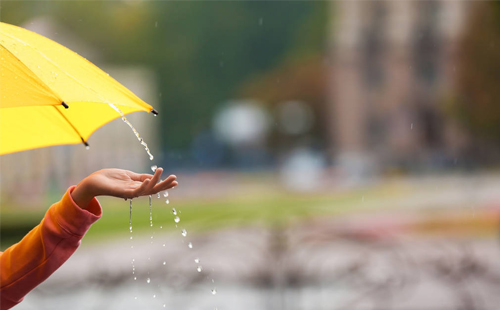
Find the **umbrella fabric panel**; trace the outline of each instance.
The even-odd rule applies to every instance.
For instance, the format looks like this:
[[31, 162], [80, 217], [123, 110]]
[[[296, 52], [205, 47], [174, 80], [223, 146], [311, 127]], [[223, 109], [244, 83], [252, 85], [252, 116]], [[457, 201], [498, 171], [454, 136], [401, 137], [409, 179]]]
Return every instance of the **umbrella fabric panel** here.
[[130, 91], [94, 65], [74, 52], [55, 42], [35, 33], [16, 26], [0, 23], [0, 43], [16, 57], [58, 96], [71, 107], [71, 102], [101, 102], [141, 109], [148, 112], [153, 108], [137, 97]]
[[32, 106], [30, 107], [6, 108], [0, 109], [0, 155], [41, 147], [63, 144], [74, 144], [82, 142], [80, 137], [68, 122], [54, 106]]
[[[56, 107], [73, 126], [80, 136], [86, 141], [88, 140], [92, 133], [105, 124], [117, 118], [118, 113], [106, 104], [89, 102], [73, 102], [68, 109], [66, 109], [60, 105]], [[127, 106], [116, 106], [125, 114], [141, 111], [139, 108], [131, 108]], [[123, 130], [130, 134], [130, 130], [128, 126], [123, 126]]]
[[31, 105], [60, 105], [62, 101], [35, 75], [17, 58], [2, 46], [0, 46], [0, 107], [3, 108], [17, 107]]

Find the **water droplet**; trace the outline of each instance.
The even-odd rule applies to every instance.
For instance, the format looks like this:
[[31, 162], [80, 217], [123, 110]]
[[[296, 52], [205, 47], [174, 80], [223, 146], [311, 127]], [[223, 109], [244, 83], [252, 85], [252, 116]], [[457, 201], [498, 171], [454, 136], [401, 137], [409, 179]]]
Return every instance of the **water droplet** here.
[[163, 304], [163, 307], [166, 308], [166, 304]]
[[217, 292], [216, 288], [213, 288], [211, 291], [214, 296]]
[[169, 199], [167, 199], [166, 202], [166, 204], [169, 204]]
[[88, 145], [84, 148], [87, 150], [91, 149], [90, 148], [90, 146]]
[[160, 229], [162, 229], [162, 226], [160, 226]]
[[147, 278], [146, 282], [149, 284], [151, 282], [150, 278]]
[[130, 236], [130, 240], [134, 239], [132, 238], [134, 237]]
[[153, 239], [153, 236], [151, 236], [151, 239]]
[[172, 211], [173, 215], [177, 215], [177, 212], [175, 208], [173, 208]]
[[154, 293], [153, 298], [156, 298], [156, 295]]
[[164, 243], [163, 246], [164, 247], [167, 245]]
[[132, 226], [130, 226], [129, 229], [130, 229], [130, 233], [134, 232], [132, 230]]
[[169, 195], [167, 191], [165, 191], [163, 195], [165, 196], [163, 197], [168, 197]]
[[174, 223], [179, 223], [180, 221], [180, 219], [177, 215], [174, 220], [176, 222]]
[[191, 242], [189, 242], [188, 246], [189, 248], [193, 248], [193, 246]]
[[213, 280], [215, 279], [210, 280], [212, 281], [212, 283], [216, 282]]
[[131, 249], [133, 249], [133, 246], [131, 246]]
[[137, 300], [138, 298], [136, 295], [134, 299]]
[[200, 272], [202, 271], [202, 266], [201, 265], [197, 267], [197, 271]]
[[186, 237], [187, 236], [187, 232], [184, 228], [181, 233], [183, 237]]
[[200, 259], [198, 258], [196, 258], [194, 259], [195, 263], [199, 263], [200, 261]]
[[137, 277], [134, 277], [134, 281], [138, 280], [137, 279]]
[[152, 165], [151, 168], [151, 169], [154, 173], [157, 169], [157, 165]]
[[163, 265], [166, 265], [166, 261], [165, 262], [164, 260]]
[[161, 198], [160, 195], [160, 193], [157, 193], [157, 198]]

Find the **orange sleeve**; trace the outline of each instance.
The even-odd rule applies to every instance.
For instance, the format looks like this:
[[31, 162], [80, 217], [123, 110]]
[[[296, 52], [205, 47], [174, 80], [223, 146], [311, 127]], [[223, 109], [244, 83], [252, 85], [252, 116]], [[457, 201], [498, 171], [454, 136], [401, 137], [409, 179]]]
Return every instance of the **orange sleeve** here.
[[18, 243], [10, 247], [0, 254], [0, 309], [8, 309], [21, 302], [25, 295], [45, 280], [65, 262], [76, 250], [80, 244], [81, 240], [92, 224], [101, 217], [102, 209], [97, 199], [93, 199], [86, 210], [80, 208], [73, 200], [70, 194], [75, 186], [69, 188], [61, 200], [50, 207], [41, 223], [32, 230]]

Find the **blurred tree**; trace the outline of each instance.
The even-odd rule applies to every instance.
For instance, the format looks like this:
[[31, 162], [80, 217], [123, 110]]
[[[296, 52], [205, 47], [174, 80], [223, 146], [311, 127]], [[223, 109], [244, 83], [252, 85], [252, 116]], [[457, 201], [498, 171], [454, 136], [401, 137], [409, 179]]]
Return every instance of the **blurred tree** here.
[[459, 48], [460, 52], [459, 62], [457, 68], [457, 74], [458, 92], [457, 97], [452, 106], [453, 112], [475, 136], [484, 139], [493, 140], [500, 144], [500, 105], [498, 101], [500, 97], [500, 88], [497, 84], [500, 80], [500, 2], [495, 1], [473, 2], [469, 20], [462, 37]]
[[[326, 55], [326, 40], [329, 9], [327, 2], [314, 2], [303, 22], [298, 28], [292, 46], [280, 62], [272, 69], [255, 75], [243, 83], [239, 93], [244, 97], [249, 97], [258, 99], [269, 105], [271, 110], [276, 111], [275, 106], [287, 101], [301, 101], [310, 106], [313, 110], [316, 121], [311, 131], [306, 134], [313, 137], [322, 144], [326, 142], [327, 124], [327, 110], [326, 112], [328, 67]], [[271, 143], [279, 146], [288, 147], [296, 142], [292, 141], [302, 137], [288, 137], [275, 130]]]
[[162, 119], [161, 140], [164, 149], [186, 150], [190, 147], [194, 137], [211, 126], [212, 116], [221, 104], [239, 94], [240, 84], [248, 79], [274, 68], [286, 57], [305, 55], [319, 46], [317, 42], [323, 41], [324, 17], [316, 21], [310, 12], [319, 12], [326, 5], [314, 2], [244, 1], [225, 2], [131, 1], [41, 1], [36, 3], [23, 1], [2, 2], [2, 20], [9, 23], [21, 24], [36, 16], [47, 15], [55, 19], [101, 52], [105, 61], [112, 64], [145, 65], [155, 70], [159, 78], [160, 115]]

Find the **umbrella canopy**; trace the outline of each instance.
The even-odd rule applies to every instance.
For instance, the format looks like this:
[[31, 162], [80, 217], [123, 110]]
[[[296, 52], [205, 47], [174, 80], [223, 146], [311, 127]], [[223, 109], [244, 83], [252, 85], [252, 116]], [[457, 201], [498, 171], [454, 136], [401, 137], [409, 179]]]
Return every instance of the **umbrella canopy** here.
[[85, 143], [94, 131], [103, 125], [121, 116], [110, 104], [114, 105], [125, 114], [139, 111], [156, 112], [153, 108], [107, 74], [81, 56], [59, 44], [38, 34], [16, 26], [0, 23], [0, 155], [25, 150], [53, 145]]

